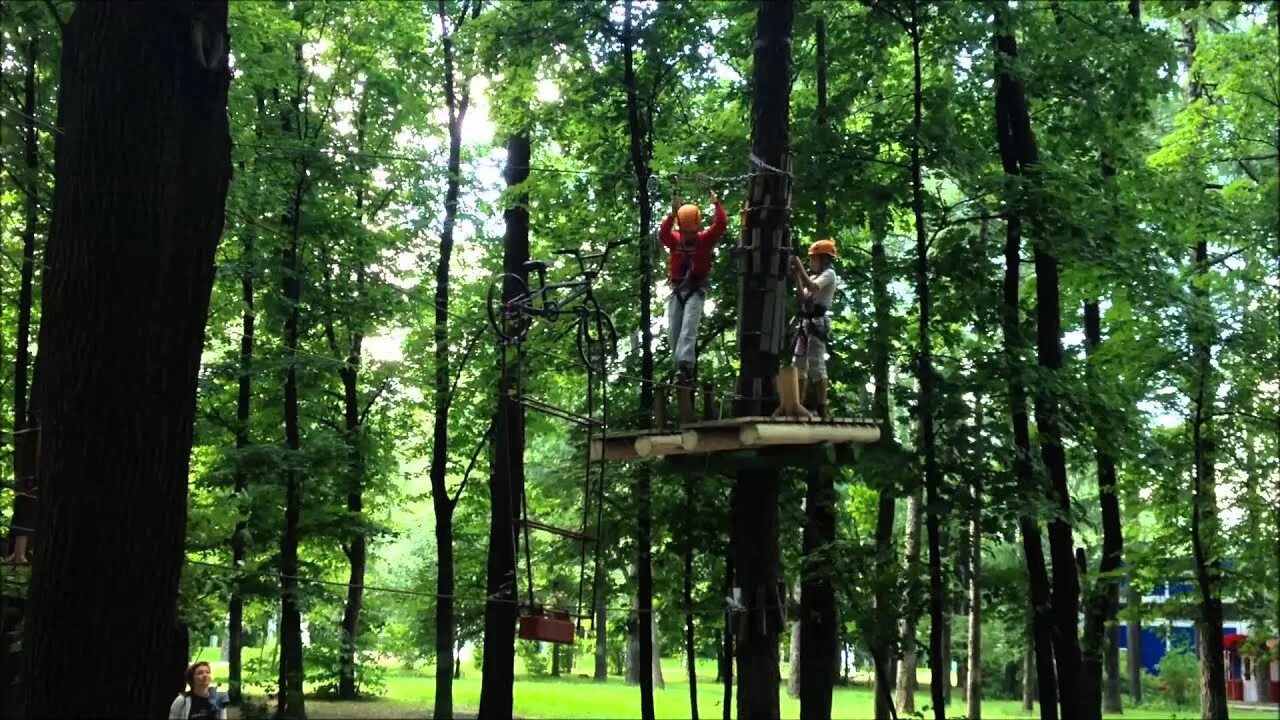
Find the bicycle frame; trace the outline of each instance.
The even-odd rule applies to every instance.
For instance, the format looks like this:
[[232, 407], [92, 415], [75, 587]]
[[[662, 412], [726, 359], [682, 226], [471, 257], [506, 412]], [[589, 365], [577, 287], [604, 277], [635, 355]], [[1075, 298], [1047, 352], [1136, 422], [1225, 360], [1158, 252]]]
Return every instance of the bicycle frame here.
[[[544, 284], [531, 291], [527, 306], [522, 303], [523, 310], [532, 315], [542, 317], [557, 314], [563, 311], [576, 300], [583, 297], [594, 298], [589, 280]], [[550, 299], [550, 295], [554, 290], [573, 289], [566, 297], [557, 301]]]

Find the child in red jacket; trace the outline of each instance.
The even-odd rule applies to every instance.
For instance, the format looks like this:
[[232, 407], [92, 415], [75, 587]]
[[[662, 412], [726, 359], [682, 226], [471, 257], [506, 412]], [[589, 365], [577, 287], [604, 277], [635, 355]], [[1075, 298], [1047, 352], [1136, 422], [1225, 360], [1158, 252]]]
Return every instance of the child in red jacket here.
[[[714, 208], [714, 216], [710, 228], [701, 230], [701, 209], [692, 204], [681, 204], [679, 197], [673, 197], [673, 212], [664, 219], [659, 230], [659, 239], [669, 251], [667, 278], [671, 293], [667, 303], [668, 338], [674, 355], [677, 385], [692, 382], [696, 356], [698, 326], [702, 316], [706, 292], [705, 284], [710, 272], [714, 247], [724, 234], [727, 227], [727, 216], [718, 197], [713, 191], [709, 196]], [[673, 224], [678, 224], [674, 233]]]

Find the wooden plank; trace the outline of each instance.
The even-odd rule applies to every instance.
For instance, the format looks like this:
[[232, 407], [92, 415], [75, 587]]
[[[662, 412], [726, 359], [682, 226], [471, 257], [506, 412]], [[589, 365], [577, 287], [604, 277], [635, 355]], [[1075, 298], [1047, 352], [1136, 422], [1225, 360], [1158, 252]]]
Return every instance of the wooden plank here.
[[810, 425], [855, 425], [878, 426], [877, 421], [871, 419], [855, 418], [828, 418], [822, 419], [780, 418], [773, 418], [766, 416], [743, 416], [683, 424], [682, 429], [690, 429], [724, 427], [739, 427], [744, 425], [760, 423]]
[[751, 447], [770, 445], [793, 445], [812, 444], [820, 442], [841, 443], [871, 443], [879, 440], [880, 432], [878, 427], [874, 426], [845, 424], [786, 423], [760, 422], [745, 425], [740, 428], [740, 441], [743, 446]]
[[679, 452], [684, 452], [681, 433], [666, 433], [668, 434], [641, 436], [635, 439], [633, 443], [635, 453], [641, 457], [658, 457]]

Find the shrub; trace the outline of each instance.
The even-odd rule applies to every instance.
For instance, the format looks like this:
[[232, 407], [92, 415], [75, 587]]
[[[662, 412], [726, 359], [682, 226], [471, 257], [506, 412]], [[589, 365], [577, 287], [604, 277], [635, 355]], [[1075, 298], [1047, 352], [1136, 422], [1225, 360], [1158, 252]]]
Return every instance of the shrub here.
[[526, 641], [522, 640], [517, 643], [518, 654], [524, 664], [526, 671], [532, 676], [545, 676], [548, 672], [549, 662], [541, 650], [538, 643], [534, 641]]
[[1158, 665], [1159, 678], [1158, 683], [1161, 697], [1179, 708], [1186, 706], [1198, 689], [1199, 666], [1197, 658], [1185, 647], [1174, 646], [1170, 648]]

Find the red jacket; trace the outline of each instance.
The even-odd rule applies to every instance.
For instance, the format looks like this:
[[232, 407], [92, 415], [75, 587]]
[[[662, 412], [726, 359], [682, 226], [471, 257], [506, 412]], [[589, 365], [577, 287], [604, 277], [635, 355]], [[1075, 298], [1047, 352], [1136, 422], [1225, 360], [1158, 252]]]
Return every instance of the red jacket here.
[[691, 272], [690, 281], [695, 285], [701, 285], [710, 272], [712, 255], [715, 244], [720, 240], [727, 228], [727, 216], [721, 203], [717, 201], [714, 205], [714, 217], [711, 226], [705, 230], [697, 232], [681, 231], [678, 236], [671, 231], [675, 220], [675, 213], [669, 213], [662, 223], [659, 232], [659, 238], [664, 246], [670, 250], [667, 275], [670, 282], [678, 284], [684, 279], [686, 272]]

